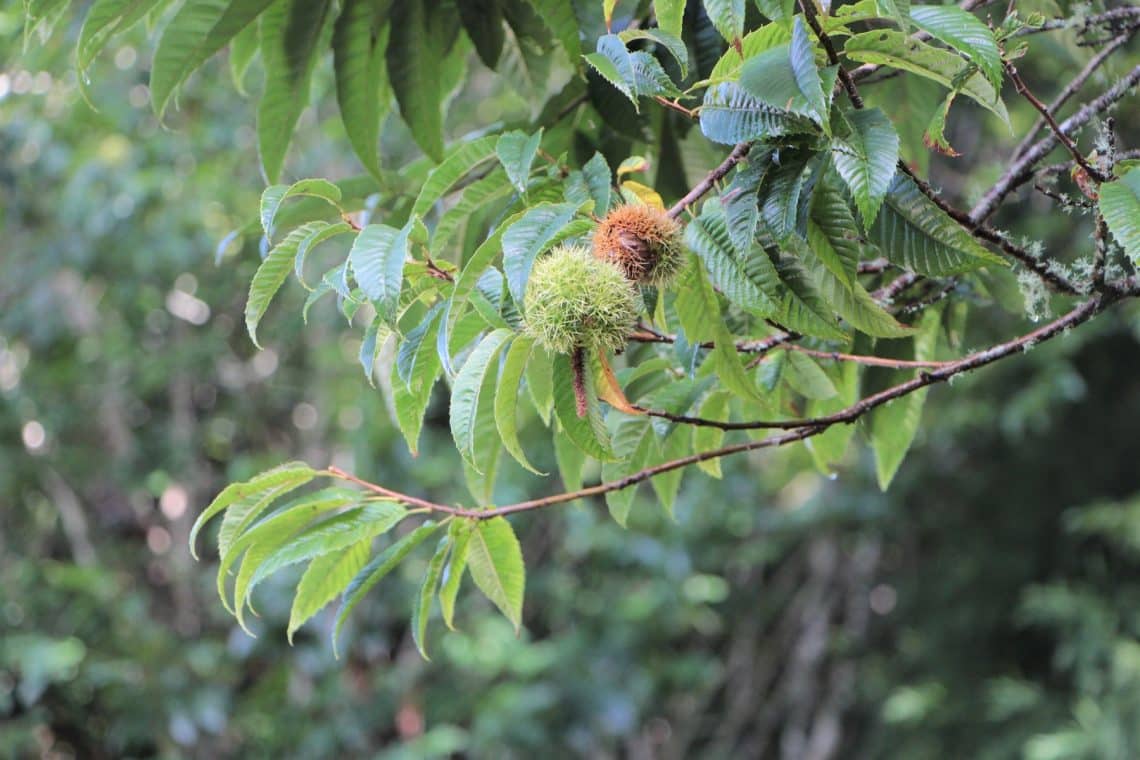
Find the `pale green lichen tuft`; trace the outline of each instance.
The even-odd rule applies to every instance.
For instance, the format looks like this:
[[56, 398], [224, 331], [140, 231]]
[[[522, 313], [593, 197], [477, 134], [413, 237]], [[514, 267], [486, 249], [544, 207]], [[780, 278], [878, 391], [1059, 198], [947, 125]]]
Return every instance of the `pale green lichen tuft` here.
[[1034, 273], [1028, 270], [1020, 270], [1017, 276], [1017, 282], [1022, 296], [1027, 317], [1034, 322], [1038, 322], [1050, 316], [1051, 312], [1049, 297], [1049, 293], [1043, 281]]
[[615, 265], [591, 256], [589, 250], [574, 246], [560, 246], [535, 262], [527, 287], [524, 306], [526, 331], [551, 352], [569, 354], [579, 347], [589, 350], [617, 350], [625, 345], [638, 317], [639, 303], [636, 290]]

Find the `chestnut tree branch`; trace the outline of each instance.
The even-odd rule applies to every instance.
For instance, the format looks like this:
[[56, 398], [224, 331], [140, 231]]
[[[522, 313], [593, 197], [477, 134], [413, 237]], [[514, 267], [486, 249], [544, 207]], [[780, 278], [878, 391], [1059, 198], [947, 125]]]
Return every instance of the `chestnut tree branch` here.
[[968, 214], [972, 225], [979, 225], [992, 215], [1009, 194], [1031, 179], [1037, 164], [1045, 158], [1057, 145], [1058, 134], [1069, 136], [1096, 116], [1108, 110], [1140, 82], [1140, 65], [1136, 65], [1131, 71], [1098, 97], [1085, 105], [1069, 118], [1059, 124], [1056, 132], [1050, 132], [1012, 163], [998, 180]]
[[[913, 378], [866, 397], [840, 411], [820, 417], [790, 420], [725, 422], [638, 408], [647, 414], [683, 424], [733, 430], [771, 429], [783, 431], [762, 439], [739, 442], [646, 467], [623, 478], [580, 489], [485, 509], [475, 509], [441, 504], [386, 488], [331, 466], [326, 474], [355, 484], [371, 492], [421, 510], [480, 520], [539, 509], [628, 488], [662, 474], [702, 462], [754, 450], [777, 447], [812, 437], [837, 424], [849, 424], [884, 404], [924, 388], [1024, 351], [1094, 317], [1118, 298], [1135, 295], [1140, 285], [1133, 281], [1111, 283], [1058, 319], [1017, 338], [952, 361], [920, 362], [810, 349], [793, 343], [801, 337], [787, 331], [761, 340], [736, 343], [737, 350], [762, 355], [778, 347], [818, 358], [917, 371]], [[1012, 66], [1006, 68], [1017, 89], [1040, 113], [1051, 132], [1023, 151], [1019, 150], [1002, 176], [969, 213], [954, 209], [900, 162], [900, 169], [916, 180], [923, 192], [960, 224], [1035, 271], [1058, 290], [1074, 295], [1081, 289], [1038, 259], [982, 224], [1014, 190], [1033, 176], [1038, 165], [1060, 142], [1088, 175], [1103, 181], [1108, 175], [1085, 161], [1070, 136], [1096, 116], [1108, 110], [1140, 81], [1140, 65], [1059, 125], [1051, 114], [1087, 80], [1127, 35], [1123, 33], [1082, 70], [1051, 107], [1035, 98]], [[726, 158], [667, 211], [675, 219], [696, 203], [748, 155], [752, 142], [738, 143]], [[839, 54], [821, 26], [810, 0], [799, 0], [805, 17], [833, 63], [839, 64]], [[869, 73], [878, 67], [864, 67], [850, 74], [840, 65], [838, 76], [855, 109], [864, 107], [855, 83], [860, 70]], [[645, 329], [632, 336], [637, 341], [673, 343], [674, 337]], [[914, 282], [906, 275], [883, 288], [894, 296]], [[969, 0], [960, 6], [969, 9], [983, 3]], [[884, 271], [885, 265], [867, 271]]]
[[396, 492], [332, 467], [326, 471], [329, 475], [357, 484], [373, 492], [419, 508], [472, 519], [483, 520], [510, 514], [535, 510], [628, 488], [661, 474], [703, 462], [749, 451], [782, 446], [820, 434], [832, 425], [851, 423], [875, 408], [920, 389], [1025, 351], [1035, 345], [1051, 339], [1088, 320], [1111, 303], [1112, 296], [1097, 294], [1056, 320], [1017, 338], [946, 364], [930, 371], [922, 371], [914, 378], [867, 397], [834, 414], [810, 419], [764, 424], [771, 427], [788, 427], [785, 432], [757, 440], [741, 442], [667, 461], [641, 470], [619, 479], [576, 490], [486, 509], [470, 509], [443, 505]]
[[[1108, 45], [1094, 56], [1078, 74], [1069, 82], [1048, 107], [1049, 113], [1056, 114], [1065, 103], [1082, 88], [1087, 81], [1115, 51], [1125, 44], [1131, 37], [1132, 33], [1126, 33], [1118, 36]], [[1043, 115], [1028, 131], [1023, 139], [1014, 150], [1012, 156], [1016, 159], [1032, 146], [1037, 133], [1045, 126], [1046, 121]]]
[[1068, 18], [1047, 20], [1039, 26], [1033, 27], [1027, 27], [1017, 31], [1013, 36], [1023, 36], [1063, 29], [1077, 28], [1084, 34], [1097, 27], [1106, 26], [1112, 28], [1140, 23], [1140, 6], [1126, 6], [1082, 18], [1078, 16]]
[[1072, 139], [1062, 131], [1055, 119], [1049, 107], [1037, 98], [1028, 87], [1013, 64], [1006, 61], [1005, 69], [1014, 85], [1017, 92], [1025, 99], [1040, 113], [1042, 118], [1049, 127], [1056, 139], [1068, 151], [1075, 161], [1087, 174], [1098, 182], [1106, 182], [1109, 178], [1086, 160]]
[[[1003, 236], [976, 223], [970, 216], [956, 209], [939, 197], [927, 183], [916, 175], [901, 159], [898, 163], [898, 169], [912, 179], [923, 193], [956, 221], [978, 238], [995, 244], [1006, 254], [1016, 259], [1040, 277], [1054, 289], [1069, 294], [1078, 294], [1080, 289], [1041, 260], [1007, 240]], [[810, 24], [827, 52], [830, 62], [838, 67], [838, 75], [854, 107], [860, 109], [864, 106], [855, 83], [856, 76], [850, 75], [840, 63], [835, 48], [818, 23], [810, 0], [801, 0], [801, 5]], [[968, 0], [958, 6], [965, 10], [970, 10], [985, 3]], [[868, 67], [861, 67], [868, 75], [879, 67], [873, 65]], [[914, 35], [915, 39], [926, 39], [930, 36], [921, 32]], [[1063, 136], [1059, 126], [1056, 134]]]
[[690, 206], [701, 198], [737, 164], [746, 157], [752, 145], [752, 142], [743, 142], [736, 145], [727, 157], [702, 180], [674, 205], [667, 212], [670, 218], [676, 219]]

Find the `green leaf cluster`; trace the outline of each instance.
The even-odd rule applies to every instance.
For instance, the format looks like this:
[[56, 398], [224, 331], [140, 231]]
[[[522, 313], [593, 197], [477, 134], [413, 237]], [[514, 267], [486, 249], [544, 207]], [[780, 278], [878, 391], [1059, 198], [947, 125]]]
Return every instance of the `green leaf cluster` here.
[[[569, 489], [600, 465], [603, 479], [617, 480], [659, 464], [761, 433], [684, 424], [689, 415], [731, 426], [839, 411], [872, 383], [875, 374], [820, 358], [857, 349], [936, 356], [944, 324], [919, 307], [909, 312], [883, 294], [892, 276], [974, 278], [978, 270], [1002, 263], [934, 202], [900, 164], [900, 126], [884, 108], [864, 108], [837, 85], [838, 66], [812, 27], [817, 22], [842, 46], [840, 62], [880, 65], [947, 90], [928, 132], [947, 151], [944, 125], [953, 99], [962, 94], [1009, 123], [1000, 94], [1002, 62], [994, 34], [964, 9], [866, 0], [810, 20], [786, 2], [654, 2], [651, 10], [537, 0], [481, 0], [471, 3], [188, 0], [162, 19], [150, 90], [158, 114], [165, 113], [192, 74], [227, 45], [238, 86], [256, 60], [265, 73], [258, 103], [257, 144], [267, 179], [258, 219], [242, 231], [263, 234], [263, 255], [249, 286], [245, 326], [256, 344], [264, 316], [291, 273], [308, 292], [301, 316], [327, 295], [360, 336], [359, 361], [369, 382], [380, 388], [411, 451], [417, 451], [434, 392], [446, 386], [448, 425], [475, 506], [499, 504], [502, 467], [556, 468]], [[311, 562], [300, 622], [330, 598], [319, 577], [351, 577], [340, 619], [384, 575], [439, 527], [424, 523], [367, 561], [369, 542], [391, 530], [392, 502], [370, 497], [343, 503], [340, 491], [299, 502], [295, 515], [331, 512], [309, 526], [261, 527], [246, 541], [231, 606], [240, 615], [260, 577], [290, 563]], [[590, 253], [589, 241], [600, 219], [621, 203], [667, 207], [724, 159], [724, 144], [744, 155], [703, 198], [688, 198], [669, 214], [685, 224], [681, 272], [675, 281], [636, 284]], [[479, 588], [518, 625], [522, 583], [507, 523], [490, 519], [439, 540], [412, 623], [419, 644], [437, 586], [448, 624], [464, 562]], [[289, 146], [328, 47], [343, 134], [368, 175], [336, 182], [319, 177], [281, 184]], [[530, 119], [503, 119], [460, 137], [450, 128], [449, 103], [487, 67], [528, 102]], [[916, 433], [920, 393], [879, 413], [868, 429], [885, 488]], [[78, 65], [86, 69], [113, 36], [158, 11], [161, 4], [94, 2], [79, 38]], [[1132, 252], [1129, 183], [1127, 175], [1106, 186], [1101, 203], [1113, 234]], [[397, 117], [423, 155], [394, 170], [381, 158], [380, 143]], [[843, 459], [850, 435], [829, 431], [810, 447], [825, 471]], [[252, 522], [222, 499], [204, 514], [225, 510], [223, 555]], [[646, 480], [668, 512], [683, 477], [680, 468]], [[607, 495], [613, 515], [624, 525], [637, 501], [635, 487]], [[554, 457], [536, 455], [529, 442], [544, 427]], [[778, 348], [791, 335], [809, 352]], [[700, 469], [715, 478], [720, 468], [710, 459]], [[358, 542], [343, 539], [351, 523]]]
[[[481, 592], [520, 630], [526, 573], [520, 545], [509, 523], [502, 517], [486, 520], [450, 517], [438, 522], [428, 519], [392, 538], [373, 556], [374, 541], [395, 532], [405, 519], [424, 513], [423, 509], [410, 509], [395, 497], [330, 486], [282, 501], [316, 479], [333, 475], [294, 461], [225, 488], [200, 515], [191, 530], [191, 550], [201, 530], [213, 517], [222, 516], [217, 542], [220, 557], [216, 591], [244, 629], [246, 607], [253, 611], [252, 592], [261, 581], [292, 565], [305, 564], [293, 598], [287, 633], [291, 643], [295, 632], [335, 599], [341, 599], [332, 634], [334, 646], [352, 610], [380, 581], [403, 563], [419, 545], [435, 534], [444, 533], [428, 563], [411, 619], [411, 629], [418, 649], [427, 658], [426, 629], [437, 597], [447, 626], [453, 628], [456, 598], [465, 571]], [[235, 576], [231, 590], [227, 581], [231, 574]]]

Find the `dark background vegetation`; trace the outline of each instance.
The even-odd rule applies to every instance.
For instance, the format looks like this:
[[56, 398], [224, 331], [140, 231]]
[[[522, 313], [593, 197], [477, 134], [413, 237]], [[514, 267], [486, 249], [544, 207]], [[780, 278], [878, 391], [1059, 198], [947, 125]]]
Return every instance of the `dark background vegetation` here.
[[[1140, 756], [1140, 478], [1135, 431], [1140, 424], [1140, 313], [1122, 308], [1060, 340], [931, 392], [919, 440], [889, 494], [880, 493], [862, 445], [831, 478], [816, 471], [804, 447], [726, 461], [723, 481], [688, 472], [672, 521], [643, 492], [626, 531], [595, 501], [517, 518], [529, 571], [523, 636], [474, 595], [462, 600], [458, 634], [432, 622], [432, 662], [419, 659], [406, 626], [420, 564], [359, 607], [337, 661], [330, 650], [328, 617], [318, 617], [289, 648], [284, 635], [291, 578], [266, 583], [257, 596], [256, 639], [241, 633], [213, 592], [213, 555], [196, 564], [185, 546], [190, 521], [221, 486], [289, 458], [338, 463], [378, 482], [445, 501], [463, 497], [442, 394], [430, 411], [420, 456], [412, 459], [354, 359], [360, 337], [326, 301], [300, 324], [301, 290], [291, 284], [266, 324], [266, 351], [256, 352], [242, 327], [243, 295], [258, 258], [252, 241], [214, 264], [217, 241], [252, 215], [260, 189], [250, 104], [234, 93], [222, 60], [195, 77], [164, 128], [150, 112], [145, 89], [148, 46], [140, 33], [112, 45], [92, 72], [94, 110], [78, 98], [67, 32], [20, 52], [21, 10], [0, 13], [0, 757], [444, 756], [787, 757], [1131, 758]], [[934, 181], [956, 197], [971, 199], [1014, 141], [964, 107], [950, 133], [963, 158], [933, 162]], [[296, 175], [347, 176], [358, 171], [324, 95], [305, 117], [291, 167]], [[1052, 211], [1048, 198], [1027, 195], [999, 224], [1063, 252], [1090, 244], [1088, 220]], [[1022, 68], [1040, 93], [1051, 95], [1087, 54], [1063, 35], [1038, 41]], [[966, 349], [1030, 327], [1011, 277], [1001, 307], [982, 300], [970, 314]], [[451, 135], [526, 107], [486, 76], [450, 110]], [[1117, 114], [1124, 148], [1140, 145], [1135, 97]], [[407, 133], [393, 120], [384, 135], [388, 156], [411, 152]], [[553, 456], [536, 435], [529, 447], [538, 466], [553, 467]], [[503, 488], [518, 495], [533, 487], [512, 469]], [[1010, 103], [1017, 126], [1033, 120], [1025, 103]], [[1136, 44], [1108, 73], [1136, 62]]]

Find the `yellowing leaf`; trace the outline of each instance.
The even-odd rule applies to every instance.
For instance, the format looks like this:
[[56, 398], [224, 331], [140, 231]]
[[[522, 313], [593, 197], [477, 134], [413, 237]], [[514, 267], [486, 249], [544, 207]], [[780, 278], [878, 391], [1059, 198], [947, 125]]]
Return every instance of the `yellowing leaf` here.
[[[664, 201], [657, 191], [647, 186], [632, 180], [627, 180], [621, 186], [624, 195], [628, 197], [630, 193], [638, 201], [644, 204], [660, 209], [665, 209]], [[622, 170], [619, 167], [619, 175]]]

